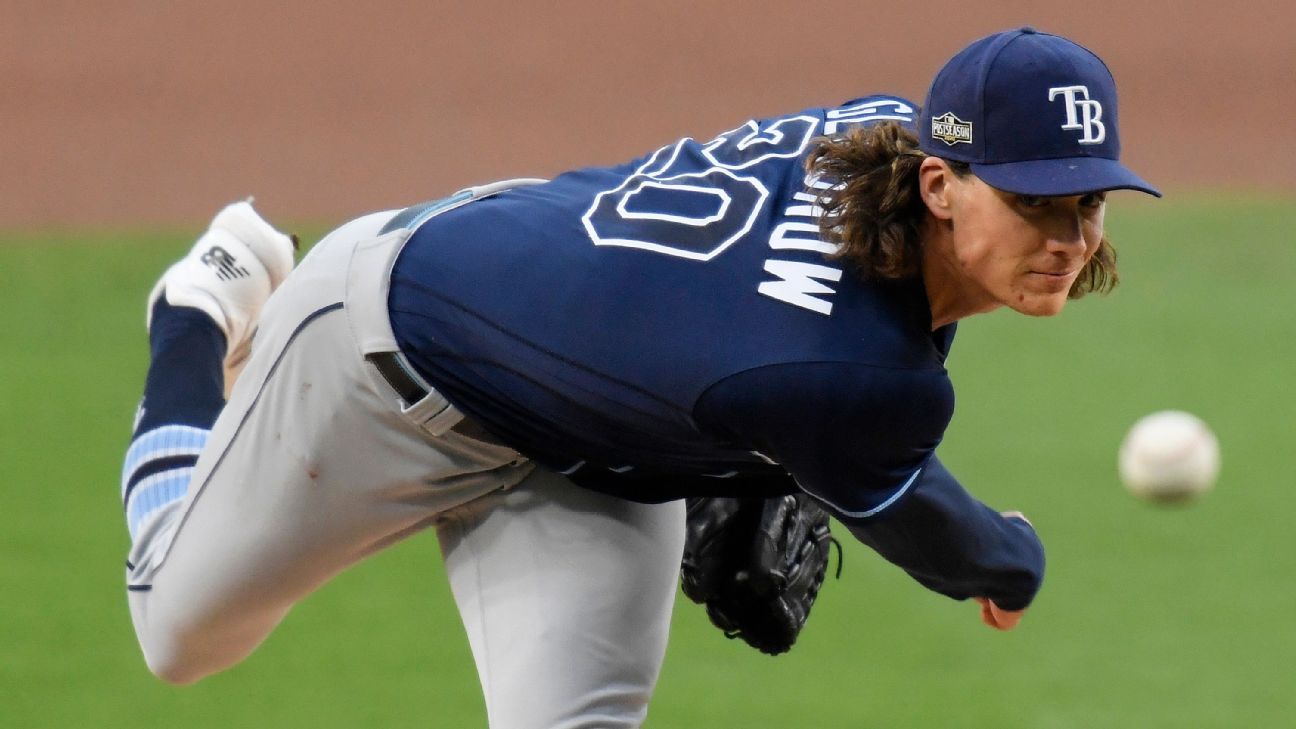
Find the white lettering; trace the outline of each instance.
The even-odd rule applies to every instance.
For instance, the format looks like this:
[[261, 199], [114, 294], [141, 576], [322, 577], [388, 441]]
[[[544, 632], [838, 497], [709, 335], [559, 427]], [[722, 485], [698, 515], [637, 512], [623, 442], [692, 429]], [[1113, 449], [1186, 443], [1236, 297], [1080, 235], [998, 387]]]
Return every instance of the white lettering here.
[[1050, 88], [1048, 98], [1051, 103], [1058, 95], [1062, 95], [1066, 111], [1066, 122], [1060, 127], [1065, 130], [1084, 130], [1080, 144], [1101, 144], [1105, 139], [1105, 125], [1101, 122], [1103, 110], [1100, 102], [1089, 98], [1089, 91], [1085, 85]]
[[933, 122], [932, 136], [943, 139], [948, 138], [958, 140], [971, 140], [971, 130], [965, 125]]
[[769, 281], [761, 283], [757, 289], [760, 294], [824, 315], [831, 315], [832, 303], [824, 299], [816, 298], [816, 294], [832, 294], [835, 290], [815, 279], [822, 279], [834, 282], [840, 281], [843, 273], [841, 269], [820, 265], [793, 261], [767, 260], [764, 267], [765, 271], [778, 277], [779, 281]]
[[828, 135], [836, 135], [842, 127], [871, 123], [876, 123], [886, 120], [911, 121], [914, 108], [900, 99], [892, 98], [879, 98], [849, 107], [827, 111], [824, 133]]
[[1088, 91], [1086, 86], [1070, 86], [1066, 87], [1054, 87], [1049, 89], [1049, 101], [1052, 102], [1061, 93], [1064, 97], [1067, 120], [1062, 128], [1067, 130], [1080, 129], [1080, 125], [1076, 117], [1076, 97], [1078, 93], [1083, 94], [1084, 99], [1088, 99]]
[[[793, 195], [793, 199], [800, 202], [810, 203], [806, 205], [790, 205], [783, 213], [788, 217], [807, 217], [817, 219], [822, 216], [823, 210], [818, 204], [821, 199], [821, 195], [804, 192], [798, 192]], [[807, 177], [807, 185], [813, 185]], [[826, 186], [820, 186], [819, 189], [826, 189]]]
[[1079, 102], [1083, 110], [1084, 135], [1080, 141], [1081, 144], [1101, 144], [1105, 138], [1105, 126], [1102, 122], [1102, 106], [1096, 99]]
[[[817, 223], [789, 222], [780, 223], [772, 232], [768, 244], [773, 249], [780, 250], [789, 249], [810, 251], [830, 255], [838, 251], [838, 246], [819, 239], [820, 227]], [[791, 233], [808, 233], [813, 237], [793, 237]]]

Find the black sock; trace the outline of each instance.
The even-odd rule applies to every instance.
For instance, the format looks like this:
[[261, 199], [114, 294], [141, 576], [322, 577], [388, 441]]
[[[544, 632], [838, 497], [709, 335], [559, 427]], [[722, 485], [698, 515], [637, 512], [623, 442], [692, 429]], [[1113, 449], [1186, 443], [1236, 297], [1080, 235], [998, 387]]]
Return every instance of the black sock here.
[[154, 306], [149, 336], [151, 357], [139, 418], [134, 431], [136, 436], [162, 425], [186, 425], [209, 430], [224, 404], [223, 362], [227, 348], [225, 335], [206, 313], [194, 308], [170, 306], [163, 295]]
[[153, 308], [149, 335], [151, 356], [144, 392], [122, 474], [122, 499], [132, 540], [161, 522], [154, 518], [183, 499], [198, 457], [223, 406], [223, 361], [227, 348], [225, 335], [206, 313], [190, 307], [172, 307], [162, 296]]

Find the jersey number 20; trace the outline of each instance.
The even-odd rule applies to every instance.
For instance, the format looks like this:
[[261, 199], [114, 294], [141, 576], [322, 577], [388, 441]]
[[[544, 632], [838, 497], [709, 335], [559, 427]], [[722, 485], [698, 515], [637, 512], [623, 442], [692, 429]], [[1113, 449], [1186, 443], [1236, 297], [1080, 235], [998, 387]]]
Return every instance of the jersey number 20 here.
[[820, 121], [813, 116], [798, 115], [759, 123], [751, 121], [701, 146], [689, 137], [656, 151], [618, 187], [598, 194], [581, 220], [594, 244], [635, 248], [706, 262], [721, 253], [750, 229], [769, 196], [769, 189], [757, 178], [745, 173], [768, 159], [797, 157], [805, 150]]

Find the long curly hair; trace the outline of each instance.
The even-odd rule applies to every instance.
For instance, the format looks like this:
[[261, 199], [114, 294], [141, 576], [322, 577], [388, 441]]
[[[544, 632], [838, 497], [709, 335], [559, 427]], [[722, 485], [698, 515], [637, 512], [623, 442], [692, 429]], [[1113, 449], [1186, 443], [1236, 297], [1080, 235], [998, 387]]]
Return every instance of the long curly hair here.
[[[822, 239], [839, 246], [833, 257], [846, 263], [866, 278], [898, 279], [916, 276], [920, 274], [922, 257], [922, 231], [928, 210], [919, 192], [919, 168], [926, 154], [919, 150], [917, 135], [895, 122], [885, 122], [871, 127], [854, 129], [845, 136], [817, 140], [805, 163], [810, 178], [822, 181], [816, 189], [823, 212], [820, 222]], [[1077, 299], [1091, 292], [1107, 293], [1118, 284], [1115, 249], [1104, 231], [1099, 247], [1071, 287], [1068, 298]], [[967, 164], [946, 160], [955, 173], [961, 176], [972, 174]]]

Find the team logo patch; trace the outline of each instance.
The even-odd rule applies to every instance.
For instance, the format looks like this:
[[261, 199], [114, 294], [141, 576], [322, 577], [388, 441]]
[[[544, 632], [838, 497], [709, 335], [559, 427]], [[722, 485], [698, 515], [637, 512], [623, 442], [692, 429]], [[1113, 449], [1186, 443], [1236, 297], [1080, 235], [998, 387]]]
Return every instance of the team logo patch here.
[[1107, 130], [1102, 120], [1103, 108], [1099, 100], [1091, 99], [1089, 89], [1082, 85], [1060, 87], [1053, 87], [1048, 90], [1048, 98], [1051, 103], [1060, 96], [1065, 106], [1065, 122], [1060, 129], [1083, 132], [1078, 143], [1086, 145], [1100, 144], [1104, 142]]
[[972, 123], [964, 121], [958, 118], [951, 112], [947, 112], [941, 115], [932, 118], [931, 129], [931, 135], [934, 139], [942, 141], [951, 146], [960, 143], [972, 144]]

